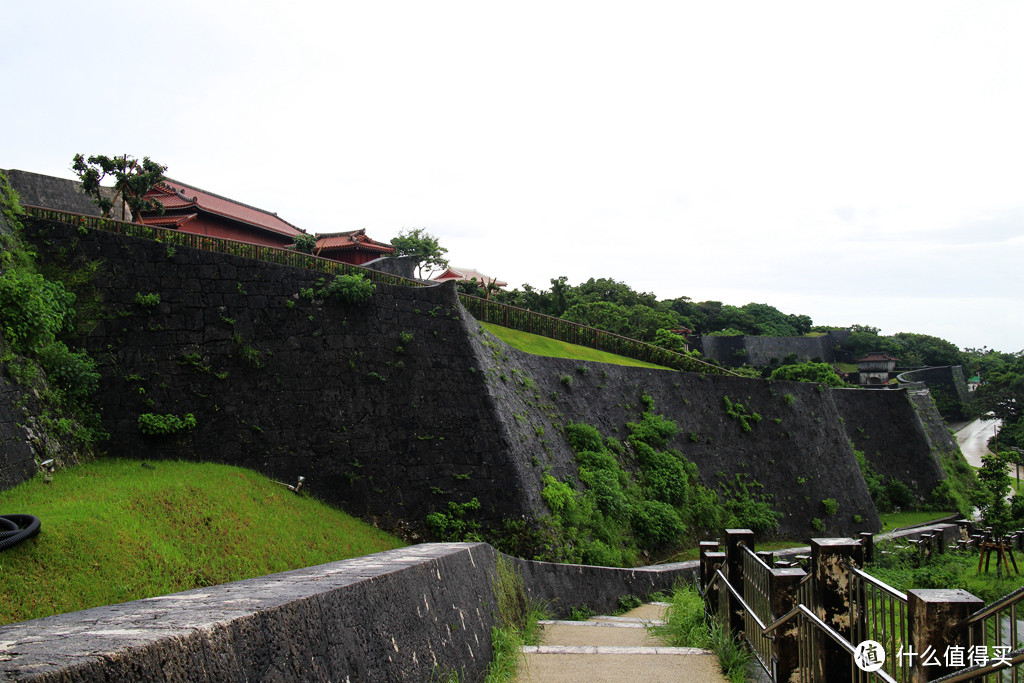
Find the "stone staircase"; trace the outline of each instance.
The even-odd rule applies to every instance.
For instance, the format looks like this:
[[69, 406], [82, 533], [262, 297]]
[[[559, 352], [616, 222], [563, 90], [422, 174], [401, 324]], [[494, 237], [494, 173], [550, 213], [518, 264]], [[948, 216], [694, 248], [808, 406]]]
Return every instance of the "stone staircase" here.
[[617, 617], [598, 616], [585, 621], [542, 621], [543, 645], [524, 647], [517, 682], [522, 683], [546, 682], [573, 683], [595, 683], [618, 681], [641, 680], [645, 683], [710, 683], [727, 682], [720, 672], [717, 659], [710, 651], [693, 648], [666, 647], [648, 631], [648, 626], [662, 624], [667, 603], [648, 603]]

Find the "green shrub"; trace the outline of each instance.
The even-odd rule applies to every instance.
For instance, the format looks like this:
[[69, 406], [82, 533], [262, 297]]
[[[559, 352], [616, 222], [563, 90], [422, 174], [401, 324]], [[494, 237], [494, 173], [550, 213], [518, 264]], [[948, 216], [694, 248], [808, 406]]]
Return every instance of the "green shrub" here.
[[722, 504], [728, 514], [727, 524], [732, 528], [747, 528], [757, 532], [768, 532], [777, 529], [781, 516], [771, 505], [771, 496], [763, 497], [755, 495], [753, 489], [763, 489], [762, 485], [743, 474], [736, 474], [731, 485], [724, 484], [721, 486], [724, 496]]
[[41, 366], [45, 370], [50, 381], [64, 391], [67, 399], [74, 402], [83, 402], [98, 389], [100, 375], [96, 370], [96, 364], [85, 351], [72, 352], [62, 341], [52, 341], [40, 350], [38, 358]]
[[636, 504], [631, 511], [631, 525], [641, 547], [650, 551], [678, 542], [683, 534], [684, 526], [676, 509], [667, 503], [655, 500], [644, 500]]
[[885, 487], [885, 493], [892, 506], [902, 509], [910, 509], [913, 505], [915, 498], [912, 491], [906, 484], [899, 480], [894, 478], [890, 478]]
[[161, 298], [159, 293], [150, 293], [148, 294], [136, 293], [135, 299], [135, 303], [149, 310], [157, 306], [160, 302]]
[[376, 286], [361, 274], [343, 274], [335, 277], [319, 294], [325, 298], [333, 297], [351, 305], [363, 305], [371, 300]]
[[48, 281], [41, 275], [22, 268], [10, 268], [0, 276], [0, 323], [3, 327], [3, 336], [19, 353], [31, 353], [51, 343], [69, 324], [74, 316], [75, 295], [67, 291], [61, 283]]
[[599, 452], [605, 449], [604, 447], [601, 435], [596, 428], [590, 425], [581, 423], [569, 423], [565, 428], [565, 433], [571, 447], [577, 454], [582, 451]]
[[139, 430], [144, 434], [154, 436], [165, 436], [193, 430], [197, 424], [194, 414], [187, 413], [181, 418], [171, 414], [162, 415], [150, 413], [144, 413], [139, 415], [137, 422]]
[[425, 522], [427, 527], [435, 537], [447, 542], [466, 541], [476, 542], [481, 540], [480, 531], [480, 524], [477, 520], [467, 519], [467, 515], [480, 509], [481, 505], [476, 497], [465, 503], [448, 502], [448, 512], [434, 512], [427, 515]]
[[575, 506], [576, 500], [576, 492], [571, 486], [563, 482], [560, 482], [550, 475], [545, 474], [542, 479], [544, 486], [542, 490], [542, 496], [550, 509], [555, 513], [568, 512], [572, 510]]
[[835, 498], [828, 498], [821, 501], [825, 510], [825, 514], [828, 516], [833, 516], [838, 513], [839, 508], [839, 504]]

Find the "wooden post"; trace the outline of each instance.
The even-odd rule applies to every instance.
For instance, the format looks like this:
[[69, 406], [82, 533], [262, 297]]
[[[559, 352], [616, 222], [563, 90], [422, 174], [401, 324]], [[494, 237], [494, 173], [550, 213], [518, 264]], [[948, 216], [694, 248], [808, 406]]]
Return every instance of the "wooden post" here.
[[707, 554], [712, 553], [718, 555], [719, 541], [701, 541], [699, 545], [700, 573], [700, 586], [702, 590], [707, 586], [708, 582], [713, 575], [713, 571], [706, 559]]
[[718, 615], [718, 620], [722, 622], [722, 617], [719, 613], [719, 591], [709, 591], [707, 590], [717, 569], [723, 569], [724, 572], [726, 554], [723, 552], [705, 552], [701, 561], [701, 579], [705, 593], [705, 602], [706, 610], [709, 614]]
[[[849, 600], [849, 577], [845, 566], [852, 564], [859, 567], [863, 565], [863, 545], [851, 538], [811, 538], [812, 570], [814, 574], [815, 600], [814, 610], [819, 618], [847, 639], [851, 638], [853, 612]], [[815, 645], [816, 654], [814, 664], [817, 674], [816, 680], [832, 682], [851, 681], [852, 658], [844, 649], [823, 633], [818, 632]]]
[[[754, 536], [753, 531], [746, 529], [726, 529], [726, 575], [730, 584], [740, 595], [744, 595], [743, 576], [743, 546], [754, 551]], [[741, 632], [744, 628], [744, 620], [742, 608], [730, 594], [729, 605], [729, 625], [733, 633]]]
[[872, 563], [874, 558], [874, 535], [869, 532], [860, 532], [858, 536], [864, 549], [864, 564]]
[[[909, 629], [908, 637], [914, 653], [911, 663], [910, 678], [911, 683], [924, 683], [951, 673], [960, 667], [946, 667], [946, 651], [951, 646], [969, 647], [967, 631], [955, 632], [952, 627], [984, 605], [984, 601], [961, 589], [912, 589], [907, 591], [908, 601], [907, 614]], [[887, 653], [894, 658], [898, 653]]]
[[[799, 630], [790, 623], [776, 631], [773, 646], [772, 676], [774, 683], [796, 683], [799, 679]], [[798, 590], [800, 582], [806, 575], [805, 570], [798, 568], [772, 569], [771, 580], [771, 613], [773, 621], [789, 612], [798, 602]]]

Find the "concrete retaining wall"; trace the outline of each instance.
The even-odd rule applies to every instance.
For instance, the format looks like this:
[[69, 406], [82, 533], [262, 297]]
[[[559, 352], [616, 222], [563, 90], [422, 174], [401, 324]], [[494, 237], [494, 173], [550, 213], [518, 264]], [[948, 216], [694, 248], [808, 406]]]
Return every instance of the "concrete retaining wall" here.
[[[466, 681], [482, 680], [491, 657], [491, 627], [495, 625], [493, 579], [499, 554], [486, 544], [425, 544], [289, 572], [0, 627], [0, 675], [6, 680], [45, 683], [135, 683], [141, 680], [222, 682], [247, 681], [427, 681], [455, 671]], [[645, 596], [693, 576], [693, 564], [626, 570], [526, 562], [510, 559], [522, 572], [529, 596], [556, 605], [587, 606], [603, 612], [622, 594]]]

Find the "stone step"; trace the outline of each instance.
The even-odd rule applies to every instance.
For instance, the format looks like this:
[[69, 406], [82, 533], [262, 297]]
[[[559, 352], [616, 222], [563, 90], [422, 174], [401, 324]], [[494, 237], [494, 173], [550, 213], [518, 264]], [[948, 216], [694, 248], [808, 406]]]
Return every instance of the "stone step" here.
[[661, 641], [649, 634], [647, 629], [643, 624], [589, 621], [585, 622], [553, 622], [541, 623], [542, 633], [542, 642], [546, 645], [595, 646], [627, 646], [632, 647], [643, 646], [652, 647], [661, 645]]
[[728, 683], [720, 672], [717, 659], [710, 651], [693, 648], [667, 647], [648, 633], [647, 626], [664, 624], [665, 603], [644, 605], [619, 616], [596, 616], [585, 622], [569, 621], [541, 621], [543, 645], [522, 647], [523, 658], [517, 678], [518, 683], [554, 682], [565, 683], [597, 683], [642, 680], [646, 683]]
[[729, 683], [721, 674], [717, 658], [713, 653], [689, 648], [643, 648], [593, 647], [577, 652], [575, 648], [558, 648], [549, 652], [525, 652], [516, 679], [517, 683], [621, 683], [625, 681], [642, 681], [646, 683]]

